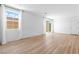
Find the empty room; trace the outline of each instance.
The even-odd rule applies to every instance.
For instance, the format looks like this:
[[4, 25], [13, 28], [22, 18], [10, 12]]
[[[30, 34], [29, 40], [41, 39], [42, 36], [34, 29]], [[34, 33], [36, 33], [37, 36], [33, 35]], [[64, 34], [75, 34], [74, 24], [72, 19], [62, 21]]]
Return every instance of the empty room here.
[[0, 4], [0, 54], [78, 54], [79, 52], [79, 4]]

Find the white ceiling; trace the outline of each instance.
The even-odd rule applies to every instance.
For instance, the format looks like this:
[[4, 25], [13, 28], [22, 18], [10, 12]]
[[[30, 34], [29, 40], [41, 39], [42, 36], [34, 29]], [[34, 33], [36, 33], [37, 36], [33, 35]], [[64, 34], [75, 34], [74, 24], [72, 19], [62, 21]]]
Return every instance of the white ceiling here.
[[20, 9], [22, 9], [34, 12], [39, 14], [43, 16], [45, 16], [45, 12], [46, 14], [47, 12], [46, 17], [51, 18], [55, 16], [62, 16], [60, 15], [65, 16], [69, 16], [76, 15], [78, 13], [79, 7], [78, 9], [79, 5], [77, 4], [20, 4], [17, 6], [16, 4], [17, 8], [18, 6], [22, 8]]

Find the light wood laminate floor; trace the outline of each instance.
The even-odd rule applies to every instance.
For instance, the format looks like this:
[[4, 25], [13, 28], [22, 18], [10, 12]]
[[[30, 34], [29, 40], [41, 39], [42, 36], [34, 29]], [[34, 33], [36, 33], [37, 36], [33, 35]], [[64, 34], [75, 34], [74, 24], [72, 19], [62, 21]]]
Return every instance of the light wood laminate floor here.
[[23, 39], [11, 42], [8, 43], [3, 45], [0, 45], [0, 53], [3, 54], [78, 54], [79, 52], [79, 36], [75, 35], [69, 35], [57, 33], [51, 33], [53, 34], [50, 33], [46, 35], [42, 35], [34, 37]]

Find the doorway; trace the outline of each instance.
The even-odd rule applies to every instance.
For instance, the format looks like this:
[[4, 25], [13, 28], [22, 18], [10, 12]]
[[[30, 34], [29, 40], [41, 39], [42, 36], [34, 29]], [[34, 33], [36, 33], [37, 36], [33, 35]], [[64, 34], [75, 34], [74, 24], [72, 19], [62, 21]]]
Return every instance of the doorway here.
[[54, 33], [54, 24], [53, 19], [44, 18], [46, 19], [43, 21], [43, 26], [44, 34]]
[[46, 21], [46, 32], [51, 32], [51, 23], [48, 21]]

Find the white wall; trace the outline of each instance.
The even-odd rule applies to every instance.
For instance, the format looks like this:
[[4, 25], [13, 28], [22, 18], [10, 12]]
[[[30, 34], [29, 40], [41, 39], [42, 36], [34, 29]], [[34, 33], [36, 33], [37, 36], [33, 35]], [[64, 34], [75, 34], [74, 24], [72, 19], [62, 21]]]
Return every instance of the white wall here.
[[43, 18], [39, 15], [32, 12], [27, 11], [23, 11], [22, 18], [22, 34], [23, 38], [37, 35], [43, 34]]
[[[71, 34], [79, 34], [79, 5], [74, 5], [74, 7], [73, 5], [71, 9], [71, 5], [69, 8], [66, 8], [70, 10], [66, 10], [66, 13], [62, 13], [61, 15], [61, 13], [56, 16], [57, 15], [52, 15], [55, 16], [54, 19], [54, 31], [58, 33]], [[62, 8], [61, 10], [63, 10]], [[65, 12], [65, 11], [64, 10], [64, 12]], [[71, 12], [70, 13], [70, 11], [71, 11]], [[52, 16], [52, 18], [53, 18], [53, 17]]]
[[58, 17], [58, 18], [54, 20], [54, 31], [58, 33], [71, 34], [79, 34], [79, 17], [77, 16], [64, 16], [66, 17], [60, 16], [62, 17]]
[[70, 24], [70, 19], [69, 19], [65, 17], [58, 17], [58, 19], [55, 19], [54, 22], [54, 31], [58, 33], [64, 33], [68, 34], [71, 33], [71, 26], [70, 28], [71, 24], [70, 26], [71, 22]]
[[[6, 29], [6, 25], [8, 24], [6, 24], [5, 11], [4, 13], [5, 9], [5, 5], [2, 5], [2, 9], [4, 9], [2, 11], [3, 15], [2, 13], [3, 25], [3, 35], [2, 44], [4, 44], [10, 41], [13, 41], [18, 39], [25, 38], [38, 35], [43, 34], [43, 18], [39, 15], [30, 11], [23, 11], [22, 13], [22, 17], [21, 21], [22, 21], [20, 26], [22, 27], [19, 29], [11, 29], [13, 30]], [[15, 5], [15, 7], [16, 7], [16, 6]]]
[[2, 20], [1, 13], [2, 15], [1, 9], [1, 5], [0, 8], [0, 44], [2, 41], [2, 36], [3, 38], [2, 33]]
[[78, 34], [79, 36], [79, 16], [74, 16], [72, 19], [71, 24], [72, 22], [71, 26], [72, 24], [72, 31], [71, 29], [73, 35], [74, 34]]
[[[38, 35], [43, 34], [43, 22], [42, 24], [43, 20], [40, 15], [27, 11], [23, 11], [22, 14], [22, 19], [21, 26], [22, 26], [21, 30], [16, 30], [18, 29], [12, 30], [5, 30], [6, 32], [6, 36], [5, 34], [7, 42], [16, 40], [17, 39], [25, 38]], [[19, 38], [20, 36], [21, 34], [21, 38]]]
[[[0, 23], [1, 23], [1, 6], [0, 6]], [[1, 43], [1, 36], [0, 36], [0, 43]], [[1, 29], [0, 29], [0, 33], [1, 33]], [[1, 26], [0, 27], [1, 27]], [[1, 34], [0, 34], [1, 35]]]

